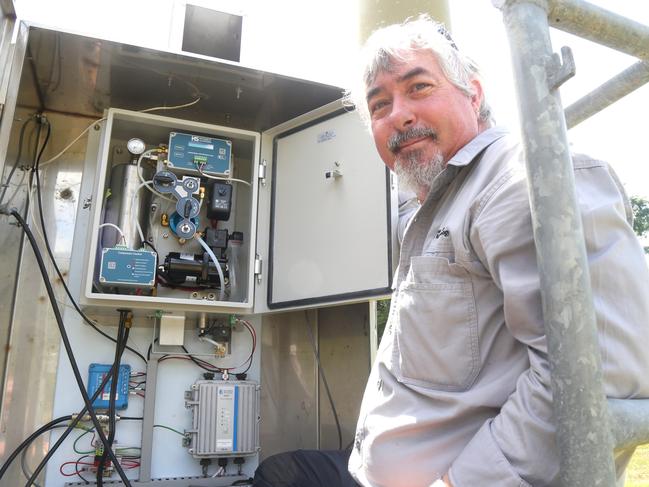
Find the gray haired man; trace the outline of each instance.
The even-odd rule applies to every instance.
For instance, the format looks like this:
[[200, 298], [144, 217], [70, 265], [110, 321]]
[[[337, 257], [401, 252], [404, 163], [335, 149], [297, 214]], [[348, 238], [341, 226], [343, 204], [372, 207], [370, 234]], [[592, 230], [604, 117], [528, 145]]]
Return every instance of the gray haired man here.
[[[434, 485], [462, 487], [519, 487], [556, 485], [559, 467], [539, 281], [528, 194], [520, 146], [504, 129], [494, 126], [476, 65], [459, 50], [442, 27], [424, 16], [415, 20], [376, 31], [367, 42], [361, 89], [352, 93], [360, 114], [367, 120], [381, 158], [418, 200], [404, 205], [399, 266], [395, 276], [390, 316], [363, 398], [354, 444], [349, 452], [295, 452], [272, 457], [259, 466], [255, 486], [329, 487], [359, 485], [367, 487], [426, 487]], [[632, 230], [630, 207], [622, 186], [606, 163], [575, 154], [574, 172], [588, 255], [602, 357], [606, 395], [610, 397], [649, 397], [649, 355], [641, 351], [649, 339], [649, 274], [642, 250]], [[624, 452], [615, 458], [621, 473], [632, 452]]]

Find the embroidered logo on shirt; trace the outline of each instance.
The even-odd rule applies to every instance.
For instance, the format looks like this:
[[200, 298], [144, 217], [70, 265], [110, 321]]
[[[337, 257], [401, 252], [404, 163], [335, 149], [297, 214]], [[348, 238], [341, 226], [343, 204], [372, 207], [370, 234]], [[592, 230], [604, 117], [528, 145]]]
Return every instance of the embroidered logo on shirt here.
[[447, 227], [443, 227], [439, 228], [436, 234], [435, 239], [438, 239], [443, 237], [445, 238], [449, 237], [450, 233]]

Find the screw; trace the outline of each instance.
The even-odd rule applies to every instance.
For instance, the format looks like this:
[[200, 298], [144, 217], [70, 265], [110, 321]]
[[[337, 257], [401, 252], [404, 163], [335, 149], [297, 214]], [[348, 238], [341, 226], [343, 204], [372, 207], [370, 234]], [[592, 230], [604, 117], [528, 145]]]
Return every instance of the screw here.
[[186, 223], [185, 223], [180, 226], [180, 231], [183, 233], [189, 233], [190, 229], [191, 230], [190, 226]]
[[194, 291], [193, 293], [192, 291], [191, 297], [194, 298], [198, 298], [198, 292]]
[[101, 128], [102, 127], [98, 124], [95, 124], [93, 128], [94, 128], [95, 131], [99, 131]]
[[170, 235], [166, 232], [165, 231], [162, 235], [164, 239], [167, 239], [169, 236]]

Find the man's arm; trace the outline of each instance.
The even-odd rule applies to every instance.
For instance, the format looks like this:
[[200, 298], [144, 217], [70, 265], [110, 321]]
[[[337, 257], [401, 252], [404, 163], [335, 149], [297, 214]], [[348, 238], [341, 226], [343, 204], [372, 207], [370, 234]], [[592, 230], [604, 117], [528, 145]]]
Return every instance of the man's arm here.
[[[518, 378], [515, 390], [502, 407], [499, 415], [485, 423], [453, 463], [449, 471], [450, 481], [457, 487], [478, 485], [510, 487], [554, 485], [559, 468], [559, 459], [555, 440], [549, 367], [541, 309], [540, 287], [526, 183], [523, 178], [516, 178], [497, 190], [474, 219], [469, 238], [476, 253], [503, 294], [503, 309], [506, 328], [517, 340], [527, 346], [530, 368]], [[604, 376], [616, 379], [607, 383], [607, 394], [623, 397], [647, 391], [647, 362], [637, 348], [647, 335], [646, 322], [647, 283], [638, 279], [637, 274], [647, 270], [640, 249], [626, 221], [623, 200], [606, 167], [600, 164], [586, 169], [577, 175], [578, 193], [588, 252], [592, 284], [604, 361]], [[608, 356], [619, 358], [616, 364], [606, 360]], [[622, 380], [623, 386], [610, 384]], [[626, 363], [618, 357], [628, 358]]]

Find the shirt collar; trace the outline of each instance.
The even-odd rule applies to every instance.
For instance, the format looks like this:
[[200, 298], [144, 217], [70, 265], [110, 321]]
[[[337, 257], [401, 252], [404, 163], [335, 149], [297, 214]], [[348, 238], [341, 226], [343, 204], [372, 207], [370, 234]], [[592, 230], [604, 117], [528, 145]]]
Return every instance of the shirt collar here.
[[448, 161], [448, 165], [460, 167], [466, 166], [471, 163], [479, 153], [492, 143], [508, 134], [509, 132], [505, 127], [497, 126], [486, 129], [480, 133], [461, 149]]

